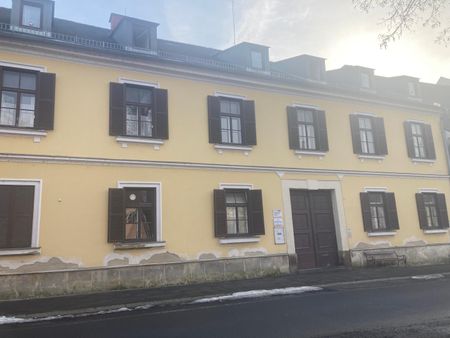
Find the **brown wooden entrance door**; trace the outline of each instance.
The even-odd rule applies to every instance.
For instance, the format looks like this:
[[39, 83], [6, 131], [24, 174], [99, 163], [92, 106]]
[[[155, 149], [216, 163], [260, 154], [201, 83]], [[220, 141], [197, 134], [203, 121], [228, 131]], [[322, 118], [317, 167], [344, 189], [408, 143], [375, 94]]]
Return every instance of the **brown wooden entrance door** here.
[[298, 268], [303, 269], [338, 265], [338, 255], [337, 244], [331, 197], [331, 191], [323, 190], [312, 191], [304, 190], [290, 190], [295, 244], [298, 263]]

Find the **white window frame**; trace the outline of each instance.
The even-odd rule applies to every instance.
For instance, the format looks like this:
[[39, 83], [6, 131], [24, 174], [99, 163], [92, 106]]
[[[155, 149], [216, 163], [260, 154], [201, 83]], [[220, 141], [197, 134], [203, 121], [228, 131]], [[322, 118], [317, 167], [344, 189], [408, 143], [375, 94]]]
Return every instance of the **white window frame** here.
[[162, 184], [159, 182], [147, 182], [125, 181], [118, 181], [117, 187], [120, 189], [129, 188], [154, 188], [156, 191], [156, 205], [157, 203], [156, 210], [156, 243], [163, 243], [163, 234], [162, 211]]
[[7, 185], [14, 186], [33, 186], [34, 188], [33, 220], [32, 221], [32, 231], [31, 246], [30, 248], [16, 249], [0, 249], [0, 255], [10, 255], [33, 254], [40, 254], [39, 245], [40, 224], [41, 212], [42, 190], [42, 179], [8, 179], [0, 178], [0, 185], [3, 186]]

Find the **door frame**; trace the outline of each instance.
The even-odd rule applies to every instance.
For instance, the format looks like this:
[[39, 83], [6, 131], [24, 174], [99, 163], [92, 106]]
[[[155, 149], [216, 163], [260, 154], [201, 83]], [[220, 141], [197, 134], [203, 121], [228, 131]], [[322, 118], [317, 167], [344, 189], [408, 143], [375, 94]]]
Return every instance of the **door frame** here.
[[329, 181], [307, 180], [282, 180], [282, 187], [285, 223], [285, 227], [287, 244], [288, 254], [292, 255], [296, 255], [293, 224], [292, 215], [292, 208], [290, 194], [290, 190], [326, 190], [330, 191], [332, 202], [333, 213], [335, 228], [338, 253], [341, 260], [342, 252], [349, 251], [349, 247], [342, 195], [341, 182], [339, 181]]

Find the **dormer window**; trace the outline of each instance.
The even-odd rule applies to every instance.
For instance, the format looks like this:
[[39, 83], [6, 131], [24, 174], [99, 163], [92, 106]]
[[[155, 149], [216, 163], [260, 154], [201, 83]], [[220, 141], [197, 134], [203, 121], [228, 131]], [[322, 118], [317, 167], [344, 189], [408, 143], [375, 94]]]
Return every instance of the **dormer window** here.
[[43, 7], [38, 4], [26, 2], [24, 2], [22, 6], [22, 10], [21, 25], [27, 27], [38, 29], [41, 29], [42, 25], [42, 8]]
[[416, 92], [416, 87], [414, 83], [410, 82], [408, 82], [408, 92], [409, 96], [415, 97], [417, 93]]
[[133, 47], [144, 49], [150, 49], [151, 45], [151, 42], [150, 33], [147, 27], [134, 26], [133, 31]]
[[251, 62], [252, 68], [258, 69], [262, 69], [263, 67], [262, 53], [256, 51], [252, 51], [251, 54]]
[[370, 79], [369, 74], [365, 73], [361, 73], [361, 87], [366, 89], [370, 89]]

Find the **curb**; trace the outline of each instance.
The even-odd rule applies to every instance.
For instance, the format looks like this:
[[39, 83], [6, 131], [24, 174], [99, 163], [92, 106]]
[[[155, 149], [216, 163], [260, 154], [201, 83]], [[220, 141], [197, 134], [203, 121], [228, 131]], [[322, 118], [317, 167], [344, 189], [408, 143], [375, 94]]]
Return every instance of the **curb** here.
[[[200, 299], [227, 296], [234, 292], [227, 292], [229, 293], [210, 294], [199, 296], [178, 298], [156, 301], [138, 302], [88, 308], [66, 311], [57, 311], [23, 315], [17, 314], [13, 316], [9, 316], [6, 318], [16, 318], [24, 321], [15, 324], [20, 324], [30, 322], [38, 322], [74, 318], [92, 317], [102, 315], [123, 312], [143, 311], [160, 307], [171, 306], [189, 306]], [[398, 277], [394, 277], [371, 279], [355, 281], [349, 281], [312, 285], [324, 289], [341, 286], [352, 285], [361, 285], [375, 283], [406, 280], [416, 280], [421, 281], [429, 279], [443, 278], [450, 275], [450, 272], [444, 272], [427, 275], [413, 275]], [[0, 326], [5, 325], [15, 325], [12, 321], [11, 323], [0, 324]], [[227, 301], [216, 301], [209, 304], [225, 302]], [[428, 276], [437, 276], [433, 278], [425, 278]], [[271, 297], [267, 295], [265, 298]]]

